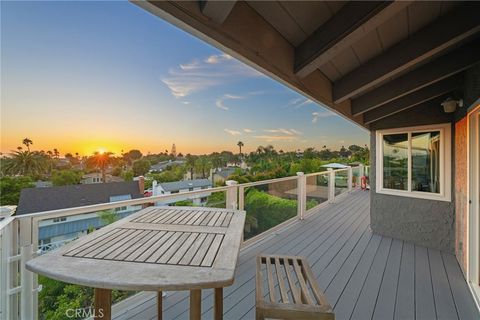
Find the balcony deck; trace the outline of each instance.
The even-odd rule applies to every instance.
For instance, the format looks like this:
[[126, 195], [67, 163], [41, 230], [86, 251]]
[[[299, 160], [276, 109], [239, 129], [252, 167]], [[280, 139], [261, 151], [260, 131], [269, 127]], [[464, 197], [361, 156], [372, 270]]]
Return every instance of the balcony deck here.
[[[356, 191], [338, 199], [336, 203], [325, 206], [302, 221], [298, 221], [262, 240], [242, 249], [237, 267], [235, 284], [224, 289], [224, 319], [255, 319], [255, 255], [259, 253], [273, 253], [306, 256], [320, 285], [334, 309], [337, 320], [352, 319], [480, 319], [479, 315], [455, 257], [450, 254], [373, 234], [369, 228], [369, 193], [364, 191]], [[114, 319], [120, 320], [131, 319], [156, 319], [155, 293], [141, 293], [114, 306], [113, 311]], [[164, 299], [164, 319], [188, 319], [189, 301], [187, 292], [171, 292]], [[204, 290], [202, 294], [202, 319], [212, 319], [212, 290]]]

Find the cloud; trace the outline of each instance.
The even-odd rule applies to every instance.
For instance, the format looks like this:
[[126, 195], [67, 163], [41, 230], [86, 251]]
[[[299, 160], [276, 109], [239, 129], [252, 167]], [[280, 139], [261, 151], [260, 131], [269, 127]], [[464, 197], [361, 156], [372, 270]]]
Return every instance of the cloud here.
[[297, 137], [290, 136], [274, 135], [260, 135], [258, 136], [254, 136], [256, 139], [263, 140], [267, 142], [284, 141], [293, 141], [297, 139]]
[[226, 54], [212, 55], [202, 60], [196, 59], [188, 63], [181, 64], [177, 67], [170, 69], [168, 73], [160, 79], [170, 90], [173, 95], [178, 98], [187, 96], [192, 94], [209, 88], [238, 80], [240, 78], [246, 78], [263, 76], [264, 75]]
[[336, 115], [328, 111], [325, 112], [313, 112], [312, 115], [312, 123], [317, 123], [320, 118], [325, 118], [330, 117]]
[[256, 131], [248, 128], [244, 128], [243, 131], [246, 133], [252, 133]]
[[242, 99], [245, 97], [230, 94], [226, 94], [216, 100], [216, 103], [215, 103], [218, 108], [225, 110], [229, 110], [229, 107], [225, 105], [225, 101], [230, 100], [235, 100]]
[[224, 61], [232, 60], [234, 58], [227, 54], [219, 54], [217, 55], [212, 55], [205, 59], [204, 61], [209, 64], [216, 64], [220, 63]]
[[294, 141], [299, 139], [299, 136], [303, 135], [303, 133], [297, 130], [293, 129], [286, 129], [280, 128], [278, 129], [265, 129], [262, 131], [272, 134], [254, 136], [256, 139], [263, 140], [267, 142], [284, 141]]
[[305, 105], [312, 104], [316, 103], [315, 102], [307, 98], [302, 97], [298, 97], [290, 100], [287, 105], [287, 107], [291, 107], [297, 109]]
[[286, 129], [281, 128], [277, 129], [265, 129], [262, 131], [270, 133], [276, 133], [288, 135], [299, 135], [303, 134], [303, 133], [294, 129]]
[[241, 135], [241, 132], [236, 130], [226, 129], [224, 129], [224, 131], [233, 136]]

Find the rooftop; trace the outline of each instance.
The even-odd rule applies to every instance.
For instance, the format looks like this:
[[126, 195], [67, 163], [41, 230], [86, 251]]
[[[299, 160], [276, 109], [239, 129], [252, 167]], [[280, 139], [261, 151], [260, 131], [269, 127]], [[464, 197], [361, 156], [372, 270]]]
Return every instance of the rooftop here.
[[16, 212], [17, 215], [60, 209], [70, 208], [110, 202], [110, 197], [115, 196], [130, 195], [132, 199], [144, 197], [140, 191], [138, 182], [133, 181], [131, 182], [103, 183], [49, 187], [41, 188], [28, 188], [21, 190], [20, 199]]
[[171, 191], [175, 191], [187, 189], [192, 188], [207, 187], [211, 187], [212, 185], [211, 181], [208, 179], [196, 179], [192, 180], [188, 180], [162, 183], [158, 184], [167, 192]]
[[[369, 191], [356, 191], [338, 199], [334, 203], [317, 209], [303, 221], [299, 220], [243, 248], [238, 261], [234, 285], [224, 290], [224, 319], [255, 319], [255, 256], [260, 253], [299, 255], [307, 257], [321, 288], [334, 308], [336, 319], [479, 319], [479, 315], [455, 256], [395, 239], [373, 234], [369, 227]], [[156, 319], [156, 293], [141, 293], [115, 305], [112, 310], [114, 319]], [[189, 297], [187, 292], [170, 292], [164, 299], [164, 319], [188, 319]], [[212, 319], [212, 290], [205, 290], [202, 296], [202, 317]]]

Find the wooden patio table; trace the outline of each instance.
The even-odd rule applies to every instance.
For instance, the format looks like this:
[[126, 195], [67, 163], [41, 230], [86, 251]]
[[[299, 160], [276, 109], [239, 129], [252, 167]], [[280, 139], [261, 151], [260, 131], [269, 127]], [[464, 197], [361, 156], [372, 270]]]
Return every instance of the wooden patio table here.
[[242, 238], [246, 212], [240, 210], [197, 207], [149, 207], [70, 243], [59, 249], [37, 257], [27, 262], [26, 268], [31, 271], [61, 281], [95, 288], [95, 319], [111, 319], [111, 290], [150, 291], [158, 291], [158, 319], [162, 319], [162, 291], [190, 290], [190, 319], [201, 319], [201, 289], [214, 288], [214, 309], [215, 319], [223, 319], [223, 287], [233, 284], [235, 270]]

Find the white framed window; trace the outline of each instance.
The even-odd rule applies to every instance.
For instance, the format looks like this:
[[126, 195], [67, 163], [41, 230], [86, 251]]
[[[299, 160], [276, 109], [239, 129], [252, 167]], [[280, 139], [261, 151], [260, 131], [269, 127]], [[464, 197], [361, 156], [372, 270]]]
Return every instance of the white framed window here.
[[446, 124], [431, 125], [383, 130], [376, 131], [376, 193], [443, 201], [451, 201], [451, 124]]

